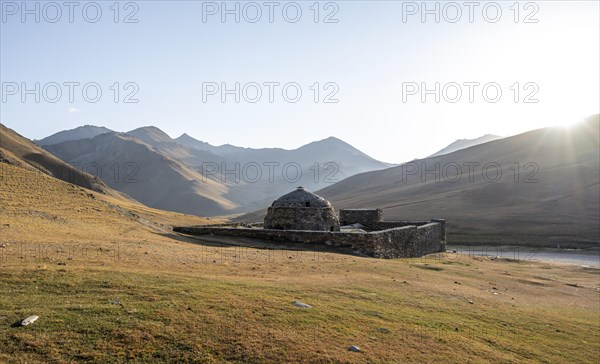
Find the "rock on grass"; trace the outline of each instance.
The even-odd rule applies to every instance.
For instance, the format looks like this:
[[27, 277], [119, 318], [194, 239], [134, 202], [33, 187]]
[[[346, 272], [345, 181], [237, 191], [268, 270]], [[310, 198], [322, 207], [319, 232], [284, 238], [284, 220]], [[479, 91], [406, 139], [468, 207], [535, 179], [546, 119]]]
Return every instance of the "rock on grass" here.
[[307, 309], [312, 308], [312, 306], [302, 302], [298, 301], [294, 301], [291, 303], [295, 306]]
[[27, 326], [34, 323], [35, 321], [39, 319], [39, 316], [38, 316], [32, 315], [34, 316], [30, 316], [21, 321], [21, 326]]

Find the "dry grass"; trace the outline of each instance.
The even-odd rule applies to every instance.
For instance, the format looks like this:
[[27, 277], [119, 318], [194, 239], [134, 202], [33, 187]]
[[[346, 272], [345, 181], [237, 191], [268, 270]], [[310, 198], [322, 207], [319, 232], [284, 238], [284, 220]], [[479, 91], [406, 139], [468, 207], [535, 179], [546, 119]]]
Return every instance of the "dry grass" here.
[[[21, 168], [0, 164], [0, 244], [9, 244], [0, 253], [0, 362], [65, 363], [81, 361], [96, 362], [497, 362], [598, 362], [600, 351], [600, 271], [580, 267], [462, 257], [451, 254], [423, 259], [379, 260], [335, 253], [292, 250], [271, 250], [219, 246], [219, 237], [202, 241], [173, 234], [161, 224], [180, 219], [186, 223], [201, 223], [206, 220], [136, 207], [135, 214], [70, 185]], [[29, 327], [11, 327], [16, 321], [33, 314], [41, 318]], [[290, 304], [297, 299], [314, 306], [310, 309], [301, 309]], [[362, 353], [348, 352], [349, 345], [360, 346]]]

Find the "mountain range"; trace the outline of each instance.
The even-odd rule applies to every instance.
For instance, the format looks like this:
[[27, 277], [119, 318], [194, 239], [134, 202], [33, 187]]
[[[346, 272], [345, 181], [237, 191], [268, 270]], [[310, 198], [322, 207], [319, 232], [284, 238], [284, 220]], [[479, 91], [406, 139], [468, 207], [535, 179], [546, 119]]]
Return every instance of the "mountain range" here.
[[[598, 246], [600, 239], [600, 167], [599, 116], [595, 116], [578, 125], [567, 128], [558, 127], [544, 128], [470, 147], [447, 154], [432, 157], [380, 171], [373, 171], [353, 176], [318, 192], [339, 208], [362, 207], [382, 207], [389, 219], [423, 219], [439, 217], [448, 219], [449, 240], [470, 243], [503, 242], [513, 244], [528, 244], [537, 243], [549, 246]], [[429, 171], [438, 169], [438, 178]]]
[[123, 192], [150, 207], [205, 216], [210, 215], [222, 214], [237, 207], [237, 204], [226, 197], [227, 187], [210, 179], [204, 179], [199, 171], [183, 162], [157, 150], [150, 145], [128, 135], [111, 132], [99, 135], [91, 139], [72, 140], [54, 145], [46, 145], [45, 149], [71, 164], [75, 164], [102, 178], [109, 187]]
[[[335, 208], [383, 208], [386, 220], [399, 220], [447, 218], [448, 240], [454, 243], [482, 244], [495, 243], [571, 247], [598, 247], [600, 240], [600, 149], [599, 144], [600, 116], [596, 115], [571, 128], [550, 127], [480, 144], [453, 152], [413, 161], [391, 168], [354, 175], [316, 192], [331, 201]], [[265, 209], [237, 217], [234, 221], [254, 222], [263, 220]]]
[[[274, 199], [301, 184], [330, 200], [336, 208], [383, 208], [387, 219], [425, 219], [436, 217], [448, 219], [449, 241], [473, 243], [539, 244], [549, 246], [596, 246], [600, 240], [599, 224], [600, 174], [599, 119], [597, 115], [571, 128], [544, 128], [505, 138], [488, 135], [472, 140], [459, 140], [429, 157], [397, 165], [379, 162], [340, 140], [332, 137], [291, 150], [276, 148], [252, 149], [230, 145], [214, 146], [185, 134], [174, 139], [156, 127], [142, 127], [126, 133], [115, 132], [102, 127], [86, 126], [61, 132], [39, 141], [43, 149], [2, 125], [0, 156], [2, 161], [32, 169], [100, 193], [122, 199], [134, 199], [150, 207], [205, 216], [240, 215], [232, 221], [262, 221], [264, 209]], [[248, 166], [259, 166], [264, 174], [267, 165], [280, 167], [291, 162], [300, 166], [301, 178], [274, 173], [270, 182], [267, 178], [252, 181]], [[334, 162], [336, 183], [328, 183], [322, 178], [331, 172], [325, 168], [329, 160]], [[320, 179], [314, 180], [317, 171]]]
[[61, 159], [101, 178], [111, 188], [123, 192], [150, 207], [206, 216], [227, 215], [251, 211], [266, 205], [279, 196], [300, 185], [312, 190], [316, 190], [358, 173], [387, 168], [393, 165], [378, 161], [339, 139], [332, 137], [291, 150], [279, 148], [244, 148], [231, 145], [215, 146], [195, 139], [186, 134], [174, 139], [154, 126], [143, 127], [124, 133], [118, 133], [102, 127], [84, 126], [60, 132], [36, 142], [46, 150]]
[[[518, 247], [506, 247], [503, 258], [472, 257], [467, 249], [449, 247], [450, 252], [413, 259], [373, 259], [322, 244], [308, 245], [214, 236], [196, 237], [173, 232], [171, 226], [218, 224], [224, 221], [148, 208], [124, 196], [111, 198], [110, 186], [100, 193], [55, 178], [29, 154], [50, 160], [46, 152], [7, 128], [0, 129], [0, 261], [1, 269], [0, 332], [0, 362], [114, 362], [125, 357], [140, 361], [193, 362], [400, 362], [408, 358], [416, 362], [446, 362], [450, 356], [460, 362], [520, 362], [524, 358], [542, 362], [596, 362], [598, 345], [598, 268], [531, 261], [532, 255], [504, 259], [507, 251], [518, 253]], [[551, 157], [572, 150], [571, 158], [560, 159], [566, 174], [571, 173], [576, 189], [559, 192], [582, 207], [597, 205], [597, 196], [582, 186], [598, 176], [588, 172], [598, 154], [596, 124], [586, 131], [569, 133], [546, 131], [529, 134], [512, 146], [525, 147], [527, 141], [548, 143], [540, 152], [554, 151]], [[399, 181], [397, 166], [384, 171], [368, 172], [348, 178], [350, 191], [330, 187], [333, 204], [365, 201], [365, 206], [385, 206], [399, 215], [413, 217], [418, 210], [408, 205], [394, 208], [408, 199], [392, 181]], [[532, 225], [542, 234], [549, 229], [587, 233], [594, 209], [570, 217], [574, 210], [565, 210], [565, 221], [543, 222], [557, 215], [537, 216], [537, 222], [521, 221], [518, 215], [506, 222], [493, 221], [495, 210], [481, 218], [480, 212], [494, 207], [489, 205], [471, 212], [469, 223], [479, 236], [516, 236]], [[469, 215], [469, 211], [438, 210], [448, 223], [449, 243], [458, 244], [459, 217]], [[501, 140], [473, 147], [474, 156], [496, 160], [496, 153], [504, 153], [508, 147]], [[465, 207], [465, 202], [449, 193], [439, 195], [432, 190], [431, 197], [445, 198], [444, 204]], [[151, 146], [130, 136], [107, 133], [94, 137], [119, 137], [151, 150]], [[515, 201], [514, 212], [545, 200]], [[362, 345], [360, 353], [347, 350], [350, 344]], [[22, 326], [25, 318], [38, 319], [33, 326]], [[496, 223], [478, 230], [484, 218]], [[501, 247], [496, 244], [486, 251], [493, 256]], [[552, 195], [540, 184], [540, 194]], [[495, 196], [479, 196], [482, 203]], [[362, 183], [366, 174], [373, 183]], [[581, 252], [563, 252], [570, 257]], [[539, 180], [546, 176], [540, 167]], [[376, 180], [390, 174], [388, 181]], [[482, 338], [473, 332], [486, 332]]]

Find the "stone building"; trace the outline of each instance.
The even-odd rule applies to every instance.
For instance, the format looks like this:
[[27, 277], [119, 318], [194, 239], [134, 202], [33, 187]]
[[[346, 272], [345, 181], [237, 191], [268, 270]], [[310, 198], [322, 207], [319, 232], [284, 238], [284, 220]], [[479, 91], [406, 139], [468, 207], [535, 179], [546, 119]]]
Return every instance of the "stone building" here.
[[302, 187], [299, 187], [295, 190], [285, 195], [274, 201], [268, 211], [264, 221], [264, 229], [293, 230], [330, 231], [340, 231], [340, 223], [331, 204], [323, 198], [306, 190]]
[[[419, 221], [385, 221], [382, 209], [341, 209], [339, 220], [330, 202], [321, 197], [298, 186], [297, 189], [275, 200], [269, 208], [263, 223], [190, 226], [173, 227], [173, 231], [192, 235], [210, 235], [247, 238], [285, 242], [312, 244], [321, 244], [346, 251], [350, 249], [356, 253], [378, 258], [391, 258], [418, 257], [428, 254], [446, 251], [446, 221], [442, 219], [434, 219]], [[347, 227], [340, 229], [340, 222]], [[361, 228], [354, 228], [358, 223]]]

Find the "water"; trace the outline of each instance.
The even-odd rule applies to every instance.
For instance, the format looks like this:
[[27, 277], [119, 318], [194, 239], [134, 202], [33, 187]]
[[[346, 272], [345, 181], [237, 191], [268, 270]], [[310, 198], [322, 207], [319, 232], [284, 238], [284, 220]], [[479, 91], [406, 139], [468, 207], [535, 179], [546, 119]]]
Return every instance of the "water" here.
[[589, 267], [600, 268], [600, 250], [594, 249], [581, 250], [575, 249], [538, 248], [515, 246], [476, 246], [454, 245], [447, 245], [447, 252], [451, 253], [455, 250], [456, 254], [449, 254], [448, 259], [456, 258], [457, 260], [464, 259], [474, 256], [498, 257], [519, 260], [525, 260], [556, 263], [571, 264]]

